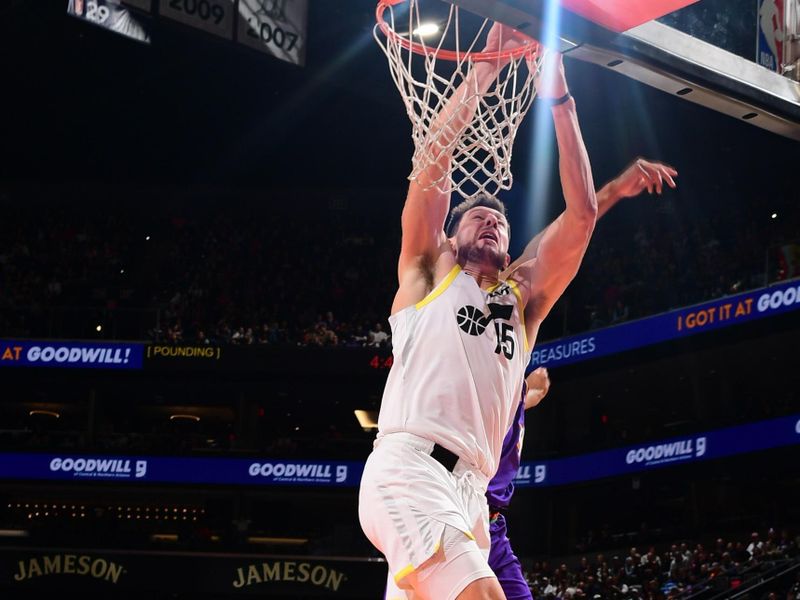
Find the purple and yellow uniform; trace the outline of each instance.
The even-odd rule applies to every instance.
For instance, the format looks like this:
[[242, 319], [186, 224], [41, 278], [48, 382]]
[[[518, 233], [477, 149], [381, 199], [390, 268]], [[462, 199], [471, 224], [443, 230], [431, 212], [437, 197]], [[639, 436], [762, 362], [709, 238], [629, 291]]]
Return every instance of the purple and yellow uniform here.
[[514, 489], [513, 481], [519, 469], [525, 426], [525, 399], [527, 392], [527, 386], [523, 385], [522, 395], [510, 429], [504, 439], [500, 461], [496, 474], [487, 487], [486, 497], [489, 505], [491, 546], [488, 562], [497, 577], [508, 600], [532, 600], [532, 594], [523, 574], [521, 564], [512, 549], [507, 534], [506, 520], [502, 512], [509, 506]]

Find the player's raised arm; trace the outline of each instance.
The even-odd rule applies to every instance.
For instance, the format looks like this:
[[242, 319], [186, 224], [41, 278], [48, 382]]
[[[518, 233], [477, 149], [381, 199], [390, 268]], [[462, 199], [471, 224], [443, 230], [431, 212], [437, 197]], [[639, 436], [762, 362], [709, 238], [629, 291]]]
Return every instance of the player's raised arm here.
[[535, 335], [536, 329], [576, 274], [595, 226], [598, 210], [590, 163], [581, 134], [574, 101], [569, 95], [561, 55], [551, 53], [540, 84], [540, 95], [555, 100], [552, 109], [559, 154], [559, 171], [566, 207], [564, 211], [545, 231], [539, 243], [537, 259], [518, 266], [509, 276], [528, 290], [525, 316], [529, 334]]
[[[402, 240], [398, 268], [399, 289], [392, 308], [393, 313], [422, 299], [437, 283], [438, 275], [444, 276], [455, 262], [444, 232], [444, 225], [450, 205], [450, 191], [447, 184], [434, 184], [441, 179], [441, 174], [451, 172], [452, 142], [461, 136], [474, 117], [480, 98], [496, 79], [500, 71], [506, 66], [508, 58], [476, 63], [431, 124], [427, 138], [432, 160], [410, 185], [402, 216]], [[484, 52], [513, 49], [529, 41], [505, 26], [495, 24], [489, 32]], [[445, 256], [443, 266], [438, 260]]]
[[674, 179], [679, 173], [672, 167], [662, 162], [652, 161], [639, 157], [626, 167], [620, 174], [605, 185], [597, 192], [598, 212], [598, 219], [603, 216], [622, 199], [638, 196], [646, 189], [650, 195], [654, 193], [661, 195], [665, 184], [674, 190], [677, 186]]
[[[665, 184], [673, 189], [677, 187], [675, 179], [678, 175], [677, 170], [667, 164], [657, 161], [652, 161], [639, 157], [630, 164], [618, 175], [597, 191], [598, 220], [602, 217], [622, 199], [638, 196], [646, 189], [649, 194], [656, 193], [660, 195]], [[508, 268], [509, 274], [522, 264], [529, 261], [537, 256], [539, 244], [548, 228], [544, 228], [526, 246], [523, 252]]]

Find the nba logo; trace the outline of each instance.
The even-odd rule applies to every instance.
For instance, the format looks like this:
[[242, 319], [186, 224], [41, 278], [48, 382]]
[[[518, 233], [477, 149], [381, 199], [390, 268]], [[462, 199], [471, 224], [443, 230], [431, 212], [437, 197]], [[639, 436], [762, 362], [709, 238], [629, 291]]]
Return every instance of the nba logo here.
[[83, 16], [84, 12], [84, 0], [74, 0], [73, 4], [73, 8], [74, 14], [81, 16]]
[[758, 37], [757, 62], [762, 66], [778, 73], [782, 73], [784, 65], [784, 44], [786, 37], [786, 30], [784, 0], [759, 0], [758, 23]]

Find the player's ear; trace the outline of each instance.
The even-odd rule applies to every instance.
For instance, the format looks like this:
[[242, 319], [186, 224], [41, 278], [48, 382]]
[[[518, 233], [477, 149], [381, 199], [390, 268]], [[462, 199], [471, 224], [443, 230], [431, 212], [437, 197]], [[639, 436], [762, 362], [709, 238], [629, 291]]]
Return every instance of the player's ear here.
[[509, 254], [507, 252], [505, 255], [503, 270], [507, 269], [511, 263], [511, 258]]

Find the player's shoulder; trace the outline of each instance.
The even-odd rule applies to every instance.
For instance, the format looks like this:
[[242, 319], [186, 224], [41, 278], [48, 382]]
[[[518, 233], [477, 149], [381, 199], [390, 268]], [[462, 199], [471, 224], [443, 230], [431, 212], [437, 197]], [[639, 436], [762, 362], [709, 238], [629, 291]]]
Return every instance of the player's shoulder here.
[[444, 292], [452, 283], [461, 271], [449, 247], [443, 249], [434, 261], [420, 261], [415, 268], [405, 269], [401, 275], [399, 287], [392, 306], [392, 315], [412, 306], [419, 308], [429, 303]]
[[508, 285], [522, 296], [522, 299], [525, 304], [530, 296], [532, 277], [537, 265], [537, 259], [535, 257], [527, 261], [513, 266], [513, 268], [504, 272], [501, 277]]

